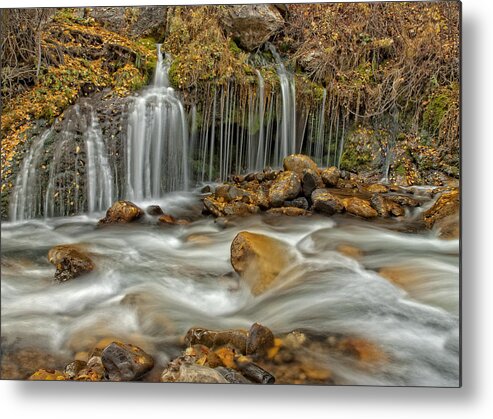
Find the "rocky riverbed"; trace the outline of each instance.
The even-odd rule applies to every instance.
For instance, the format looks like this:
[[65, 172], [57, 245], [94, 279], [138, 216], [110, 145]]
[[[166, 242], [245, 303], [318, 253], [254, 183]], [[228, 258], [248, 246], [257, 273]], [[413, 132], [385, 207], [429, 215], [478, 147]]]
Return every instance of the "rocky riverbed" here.
[[2, 377], [33, 380], [132, 381], [285, 384], [457, 385], [459, 370], [459, 256], [458, 227], [459, 191], [454, 183], [440, 187], [407, 187], [371, 182], [361, 176], [331, 168], [319, 168], [307, 156], [297, 155], [286, 157], [282, 170], [266, 170], [232, 178], [225, 184], [209, 184], [192, 193], [172, 193], [158, 202], [118, 201], [104, 214], [2, 224]]

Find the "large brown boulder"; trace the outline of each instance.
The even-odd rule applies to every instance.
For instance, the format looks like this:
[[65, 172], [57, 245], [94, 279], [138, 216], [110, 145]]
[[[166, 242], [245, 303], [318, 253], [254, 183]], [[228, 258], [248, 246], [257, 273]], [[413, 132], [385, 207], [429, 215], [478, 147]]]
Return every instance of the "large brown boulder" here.
[[301, 190], [301, 184], [299, 176], [295, 173], [291, 171], [285, 171], [280, 174], [272, 184], [269, 190], [269, 198], [270, 202], [273, 207], [279, 207], [283, 205], [284, 201], [295, 199], [300, 194]]
[[233, 267], [238, 274], [249, 283], [253, 294], [258, 295], [270, 288], [278, 277], [279, 273], [291, 263], [295, 257], [294, 253], [288, 244], [276, 239], [260, 234], [244, 231], [237, 234], [231, 245], [231, 262]]
[[317, 189], [312, 193], [311, 198], [313, 203], [312, 207], [315, 211], [323, 213], [327, 215], [332, 215], [336, 213], [340, 213], [344, 211], [344, 206], [342, 202], [339, 198], [334, 195], [330, 193], [328, 189]]
[[403, 216], [405, 213], [404, 209], [397, 203], [387, 199], [380, 194], [374, 193], [370, 200], [371, 206], [377, 211], [379, 216], [386, 218], [391, 216]]
[[251, 51], [261, 46], [278, 31], [284, 26], [284, 20], [278, 9], [269, 5], [238, 5], [236, 6], [226, 6], [221, 21], [228, 34], [244, 49]]
[[347, 212], [354, 215], [364, 218], [373, 218], [378, 216], [377, 211], [371, 206], [369, 202], [360, 198], [355, 197], [351, 197], [343, 200], [344, 205]]
[[311, 169], [304, 169], [302, 177], [302, 187], [304, 196], [308, 198], [311, 197], [312, 192], [316, 189], [322, 188], [324, 187], [324, 183], [318, 171]]
[[91, 258], [80, 247], [73, 245], [58, 245], [49, 250], [48, 255], [48, 260], [56, 267], [55, 278], [57, 281], [62, 282], [72, 279], [84, 274], [92, 271], [95, 267]]
[[154, 365], [154, 361], [152, 357], [137, 346], [120, 342], [113, 342], [102, 351], [101, 360], [110, 381], [136, 381], [152, 369]]
[[108, 209], [104, 218], [99, 221], [99, 224], [117, 224], [128, 223], [133, 222], [139, 219], [144, 215], [144, 211], [130, 201], [121, 200], [116, 202]]
[[442, 193], [431, 208], [424, 212], [423, 217], [426, 227], [430, 229], [434, 227], [440, 231], [440, 237], [447, 239], [459, 238], [460, 232], [459, 220], [460, 204], [460, 196], [459, 189], [454, 189], [454, 190]]
[[307, 169], [310, 169], [315, 171], [319, 170], [316, 164], [310, 157], [300, 154], [293, 154], [284, 158], [283, 162], [283, 166], [285, 171], [291, 171], [296, 173], [300, 178], [303, 176], [303, 172]]
[[321, 171], [321, 176], [324, 183], [327, 187], [336, 187], [338, 182], [340, 178], [340, 171], [334, 166], [332, 166]]

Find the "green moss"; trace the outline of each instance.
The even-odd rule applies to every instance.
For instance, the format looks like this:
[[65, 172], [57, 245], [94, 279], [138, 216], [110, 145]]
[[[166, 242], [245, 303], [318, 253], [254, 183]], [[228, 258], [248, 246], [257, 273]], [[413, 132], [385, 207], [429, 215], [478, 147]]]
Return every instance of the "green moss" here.
[[233, 39], [230, 39], [229, 42], [229, 50], [234, 54], [238, 55], [238, 54], [242, 53], [242, 50], [241, 50]]
[[439, 129], [442, 121], [446, 114], [453, 104], [454, 100], [458, 95], [458, 83], [454, 83], [448, 86], [436, 88], [433, 93], [429, 98], [423, 114], [423, 124], [424, 128], [433, 133], [437, 132]]
[[349, 145], [346, 146], [342, 155], [340, 165], [341, 169], [348, 170], [354, 170], [358, 171], [358, 169], [366, 166], [372, 162], [373, 158], [370, 152], [363, 152]]

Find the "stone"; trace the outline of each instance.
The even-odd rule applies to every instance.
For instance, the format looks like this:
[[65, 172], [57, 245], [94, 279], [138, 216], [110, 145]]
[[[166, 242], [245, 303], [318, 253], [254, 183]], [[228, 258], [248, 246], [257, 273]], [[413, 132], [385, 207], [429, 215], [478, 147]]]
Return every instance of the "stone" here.
[[88, 381], [95, 382], [104, 380], [106, 376], [106, 373], [100, 356], [94, 356], [90, 357], [87, 363], [86, 367], [79, 371], [75, 379], [77, 381]]
[[110, 381], [134, 381], [139, 379], [153, 368], [154, 364], [153, 358], [138, 347], [127, 343], [117, 342], [113, 342], [102, 351], [101, 359]]
[[367, 219], [377, 217], [378, 215], [377, 211], [371, 206], [369, 202], [360, 198], [355, 197], [351, 197], [343, 200], [344, 205], [347, 212], [354, 215]]
[[64, 372], [65, 376], [69, 379], [75, 379], [78, 374], [85, 368], [87, 367], [87, 363], [84, 361], [78, 360], [74, 360], [65, 366]]
[[304, 209], [295, 207], [279, 207], [277, 208], [272, 208], [266, 211], [267, 214], [272, 215], [279, 216], [283, 215], [288, 216], [310, 216], [311, 214], [312, 213]]
[[214, 216], [216, 217], [220, 217], [224, 215], [222, 211], [224, 207], [224, 204], [222, 204], [216, 201], [213, 197], [209, 196], [203, 199], [204, 209], [205, 207], [206, 212], [210, 213]]
[[291, 171], [295, 173], [302, 178], [304, 170], [309, 169], [314, 171], [318, 171], [318, 168], [315, 162], [309, 157], [305, 155], [299, 154], [294, 154], [288, 156], [284, 158], [283, 162], [283, 166], [285, 171]]
[[226, 6], [222, 17], [221, 22], [227, 33], [237, 42], [239, 46], [249, 51], [253, 51], [261, 46], [266, 42], [277, 32], [284, 26], [284, 20], [278, 9], [269, 5], [239, 5], [235, 6]]
[[162, 209], [159, 205], [151, 205], [146, 208], [146, 212], [148, 215], [155, 216], [163, 215], [164, 213]]
[[92, 260], [80, 247], [73, 245], [59, 245], [50, 249], [48, 253], [48, 260], [56, 267], [55, 280], [62, 282], [73, 279], [90, 272], [94, 270], [95, 266]]
[[390, 190], [389, 189], [386, 185], [375, 183], [376, 184], [365, 185], [364, 189], [368, 192], [371, 193], [386, 193]]
[[332, 215], [336, 213], [340, 213], [344, 211], [344, 206], [342, 201], [337, 197], [331, 193], [330, 193], [328, 189], [316, 189], [312, 194], [311, 198], [312, 202], [312, 209], [318, 212], [320, 212], [326, 215]]
[[306, 210], [309, 208], [309, 204], [308, 200], [304, 197], [299, 197], [293, 200], [285, 201], [284, 200], [283, 207], [291, 207], [300, 208]]
[[232, 368], [228, 368], [221, 366], [219, 366], [214, 369], [217, 371], [229, 382], [227, 383], [236, 384], [251, 384], [252, 382], [239, 373], [233, 369]]
[[227, 345], [237, 348], [240, 353], [245, 353], [247, 341], [248, 331], [239, 329], [220, 331], [209, 330], [200, 328], [191, 328], [187, 333], [185, 337], [185, 344], [189, 346], [200, 344], [212, 349]]
[[206, 366], [188, 363], [182, 363], [177, 370], [174, 370], [170, 367], [166, 368], [161, 375], [161, 382], [173, 382], [196, 383], [228, 383], [227, 379], [217, 370]]
[[240, 201], [236, 201], [225, 205], [223, 209], [223, 213], [227, 216], [239, 216], [241, 217], [259, 213], [260, 209], [257, 205], [247, 204]]
[[269, 190], [269, 201], [273, 207], [281, 207], [284, 201], [293, 199], [297, 198], [301, 191], [301, 184], [299, 176], [295, 172], [289, 171], [285, 171], [280, 174], [272, 184]]
[[231, 263], [235, 271], [249, 284], [254, 295], [258, 295], [264, 292], [273, 285], [281, 271], [291, 264], [296, 258], [295, 254], [288, 244], [265, 235], [242, 231], [233, 240], [231, 246]]
[[401, 195], [397, 194], [395, 195], [389, 195], [385, 198], [400, 205], [404, 206], [417, 207], [421, 205], [421, 202], [416, 199], [410, 197], [406, 195], [401, 194]]
[[275, 377], [270, 373], [255, 363], [246, 361], [247, 362], [237, 362], [238, 368], [242, 374], [242, 375], [253, 382], [261, 384], [275, 384]]
[[340, 178], [340, 171], [334, 166], [332, 166], [321, 171], [321, 176], [322, 180], [327, 187], [336, 187], [338, 182]]
[[451, 216], [458, 215], [460, 208], [460, 198], [459, 189], [454, 189], [454, 190], [442, 193], [435, 202], [432, 207], [423, 213], [423, 219], [427, 228], [432, 228], [438, 221], [446, 218]]
[[397, 203], [387, 199], [379, 194], [374, 193], [370, 200], [370, 204], [377, 212], [379, 216], [386, 218], [392, 215], [397, 217], [398, 216], [403, 216], [405, 213], [404, 209]]
[[103, 219], [99, 220], [99, 224], [116, 224], [129, 223], [134, 222], [140, 219], [145, 213], [137, 206], [129, 201], [125, 201], [121, 200], [116, 202], [107, 210], [106, 215]]
[[310, 169], [304, 169], [302, 177], [302, 187], [303, 193], [306, 198], [310, 198], [312, 193], [315, 189], [324, 188], [324, 183], [321, 177], [317, 171]]
[[258, 323], [254, 323], [249, 330], [246, 345], [246, 355], [266, 356], [270, 348], [274, 347], [274, 336], [271, 330], [264, 326]]
[[65, 377], [64, 373], [58, 370], [53, 370], [39, 369], [31, 375], [28, 379], [28, 380], [33, 381], [63, 381], [67, 380], [67, 377]]
[[337, 251], [342, 254], [356, 260], [360, 260], [362, 259], [364, 255], [362, 250], [354, 246], [346, 244], [341, 244], [336, 247]]

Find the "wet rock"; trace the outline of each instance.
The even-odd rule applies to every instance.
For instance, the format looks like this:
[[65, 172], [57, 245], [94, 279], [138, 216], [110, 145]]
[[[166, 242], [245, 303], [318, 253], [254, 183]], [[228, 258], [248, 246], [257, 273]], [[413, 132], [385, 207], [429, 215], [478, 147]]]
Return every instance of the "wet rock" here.
[[176, 225], [182, 225], [189, 224], [189, 221], [182, 219], [177, 219], [171, 215], [167, 214], [164, 214], [159, 217], [159, 222], [163, 224]]
[[302, 187], [303, 193], [305, 197], [310, 198], [312, 193], [315, 189], [324, 188], [324, 183], [321, 177], [316, 170], [309, 169], [304, 169], [302, 177]]
[[231, 263], [236, 272], [249, 283], [253, 294], [258, 295], [271, 287], [281, 271], [291, 264], [295, 256], [289, 245], [279, 240], [260, 234], [244, 231], [237, 234], [231, 245]]
[[417, 207], [421, 205], [421, 202], [413, 198], [406, 195], [389, 195], [385, 198], [387, 199], [398, 204], [402, 206]]
[[353, 356], [361, 362], [368, 364], [379, 364], [387, 362], [389, 358], [387, 354], [379, 347], [375, 344], [365, 339], [353, 337], [347, 337], [339, 340], [336, 345], [336, 349], [347, 356]]
[[139, 379], [153, 368], [154, 364], [153, 358], [138, 347], [130, 344], [118, 342], [113, 342], [103, 350], [101, 359], [110, 381], [134, 381]]
[[342, 201], [337, 197], [330, 193], [328, 189], [316, 189], [312, 194], [311, 199], [313, 203], [312, 206], [313, 210], [323, 213], [327, 215], [332, 215], [336, 213], [340, 213], [344, 211], [344, 206]]
[[129, 201], [125, 201], [121, 200], [116, 202], [107, 210], [106, 215], [103, 219], [99, 220], [99, 224], [117, 224], [128, 223], [136, 221], [140, 219], [145, 213], [136, 205]]
[[217, 370], [212, 368], [195, 364], [182, 363], [177, 369], [173, 369], [173, 366], [168, 366], [163, 372], [161, 376], [161, 382], [173, 382], [196, 383], [228, 383], [227, 379]]
[[322, 180], [327, 187], [336, 187], [338, 182], [340, 178], [340, 171], [334, 166], [332, 166], [321, 171], [321, 176]]
[[293, 200], [283, 202], [283, 207], [291, 207], [300, 208], [306, 210], [308, 210], [309, 206], [309, 204], [308, 200], [304, 197], [300, 197]]
[[164, 213], [162, 209], [159, 205], [151, 205], [146, 208], [146, 212], [148, 215], [155, 216], [163, 215]]
[[225, 201], [229, 203], [229, 199], [228, 194], [231, 187], [231, 186], [227, 184], [223, 184], [217, 186], [214, 194], [216, 199], [221, 198]]
[[350, 190], [351, 189], [358, 189], [358, 185], [355, 181], [344, 179], [342, 177], [338, 180], [337, 184], [337, 188], [342, 189]]
[[349, 171], [345, 170], [341, 170], [340, 172], [340, 176], [342, 180], [351, 180], [351, 173]]
[[445, 218], [451, 216], [458, 214], [460, 209], [460, 198], [459, 189], [455, 189], [449, 192], [443, 192], [433, 205], [433, 206], [423, 213], [423, 219], [427, 227], [429, 228], [433, 227], [436, 222]]
[[74, 245], [60, 245], [52, 248], [48, 253], [48, 260], [56, 267], [55, 278], [57, 281], [62, 282], [73, 279], [87, 273], [91, 272], [95, 267], [93, 262], [89, 256], [80, 248]]
[[260, 212], [260, 208], [256, 205], [248, 204], [240, 201], [236, 201], [225, 205], [223, 209], [223, 213], [228, 216], [247, 216], [252, 214], [256, 214]]
[[355, 197], [351, 197], [343, 200], [344, 206], [347, 212], [354, 215], [367, 219], [377, 217], [378, 215], [377, 211], [373, 208], [368, 201]]
[[386, 185], [375, 183], [376, 184], [365, 185], [364, 189], [368, 192], [371, 193], [386, 193], [390, 190], [389, 189]]
[[293, 199], [298, 197], [301, 191], [301, 184], [299, 176], [295, 173], [291, 171], [286, 171], [281, 173], [272, 184], [269, 190], [269, 198], [270, 202], [273, 207], [281, 207], [284, 201]]
[[106, 373], [100, 356], [91, 356], [88, 361], [86, 367], [79, 371], [79, 372], [75, 378], [76, 381], [90, 381], [95, 382], [104, 380]]
[[227, 6], [221, 20], [222, 24], [228, 33], [240, 46], [248, 51], [252, 51], [261, 46], [272, 36], [284, 26], [284, 20], [278, 9], [269, 5], [240, 5], [236, 6]]
[[274, 347], [274, 336], [271, 330], [264, 326], [258, 323], [254, 323], [249, 330], [246, 345], [246, 354], [249, 355], [266, 356], [270, 348]]
[[79, 360], [75, 360], [65, 366], [64, 372], [65, 376], [69, 379], [75, 379], [78, 374], [85, 368], [87, 367], [87, 363], [85, 361]]
[[405, 213], [404, 209], [397, 203], [387, 199], [379, 194], [374, 194], [370, 200], [371, 205], [377, 212], [379, 216], [386, 218], [392, 215], [397, 217], [399, 216], [403, 216]]
[[187, 333], [185, 337], [185, 343], [189, 346], [198, 344], [203, 345], [209, 348], [218, 348], [226, 345], [230, 345], [238, 349], [239, 353], [245, 353], [246, 349], [248, 332], [245, 330], [237, 329], [221, 331], [216, 331], [199, 328], [191, 328]]
[[232, 347], [228, 346], [224, 347], [222, 347], [216, 350], [214, 353], [219, 361], [220, 361], [221, 365], [228, 368], [234, 368], [236, 367], [235, 358], [235, 351]]
[[363, 256], [363, 251], [360, 249], [354, 246], [346, 244], [341, 244], [336, 247], [336, 250], [340, 253], [344, 255], [352, 258], [356, 260], [361, 260]]
[[300, 177], [302, 177], [303, 173], [306, 169], [310, 169], [314, 171], [318, 170], [316, 163], [309, 157], [305, 155], [299, 154], [294, 154], [288, 156], [284, 158], [283, 162], [283, 166], [285, 171], [291, 171], [295, 173]]
[[28, 379], [28, 380], [33, 381], [62, 381], [67, 380], [63, 372], [57, 370], [53, 370], [39, 369], [31, 375]]
[[237, 364], [238, 368], [242, 374], [244, 376], [253, 382], [263, 384], [275, 384], [275, 377], [270, 373], [256, 364], [252, 362], [244, 361], [246, 362], [238, 361]]
[[290, 216], [310, 216], [311, 212], [308, 211], [301, 208], [293, 207], [281, 207], [277, 208], [272, 208], [266, 211], [267, 214], [279, 216], [281, 215]]
[[211, 185], [206, 185], [201, 188], [200, 192], [204, 194], [211, 193], [213, 192], [213, 189]]
[[257, 206], [264, 210], [269, 209], [270, 207], [269, 190], [264, 187], [259, 187], [255, 195], [254, 202]]
[[204, 207], [207, 212], [210, 213], [216, 217], [220, 217], [224, 215], [222, 211], [224, 207], [224, 204], [220, 203], [217, 201], [212, 197], [207, 197], [203, 199], [203, 201]]
[[219, 372], [227, 381], [228, 383], [235, 384], [251, 384], [252, 382], [236, 371], [233, 369], [220, 366], [215, 368], [215, 370]]

